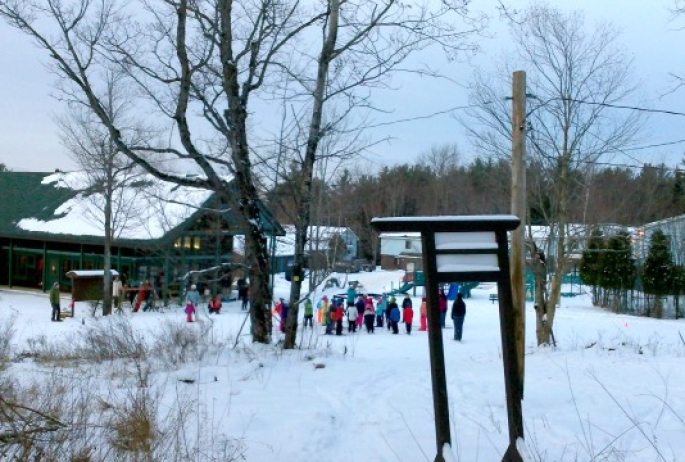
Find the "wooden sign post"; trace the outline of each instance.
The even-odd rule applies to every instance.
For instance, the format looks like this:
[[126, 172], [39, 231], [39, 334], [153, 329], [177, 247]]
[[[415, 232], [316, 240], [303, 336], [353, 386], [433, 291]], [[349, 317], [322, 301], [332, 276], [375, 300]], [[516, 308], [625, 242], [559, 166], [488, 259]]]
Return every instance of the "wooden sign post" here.
[[421, 232], [428, 317], [428, 332], [436, 432], [437, 455], [434, 462], [444, 462], [443, 449], [446, 444], [451, 444], [443, 342], [440, 318], [438, 288], [440, 284], [457, 281], [468, 282], [496, 282], [498, 286], [498, 296], [509, 434], [509, 445], [502, 461], [523, 461], [516, 447], [517, 440], [523, 437], [522, 408], [522, 389], [518, 378], [519, 362], [515, 341], [516, 327], [513, 310], [507, 232], [516, 229], [520, 223], [519, 217], [511, 215], [479, 215], [475, 216], [442, 216], [373, 218], [372, 225], [378, 232]]

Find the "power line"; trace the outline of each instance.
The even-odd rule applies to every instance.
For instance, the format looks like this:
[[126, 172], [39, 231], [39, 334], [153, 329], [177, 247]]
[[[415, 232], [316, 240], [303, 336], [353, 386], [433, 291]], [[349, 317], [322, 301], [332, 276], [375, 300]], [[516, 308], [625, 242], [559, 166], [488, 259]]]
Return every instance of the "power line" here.
[[591, 101], [574, 99], [575, 98], [560, 98], [561, 100], [574, 102], [582, 104], [594, 105], [599, 106], [619, 109], [623, 109], [634, 110], [640, 112], [655, 113], [681, 116], [685, 116], [685, 113], [681, 112], [661, 109], [653, 109], [634, 106], [622, 105], [600, 102]]

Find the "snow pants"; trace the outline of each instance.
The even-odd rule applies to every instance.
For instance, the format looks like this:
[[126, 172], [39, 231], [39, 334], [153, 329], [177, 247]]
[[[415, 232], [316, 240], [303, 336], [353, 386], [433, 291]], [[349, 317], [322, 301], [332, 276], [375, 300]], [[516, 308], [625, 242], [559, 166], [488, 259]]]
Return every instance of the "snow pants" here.
[[420, 331], [426, 331], [427, 329], [427, 316], [420, 316]]

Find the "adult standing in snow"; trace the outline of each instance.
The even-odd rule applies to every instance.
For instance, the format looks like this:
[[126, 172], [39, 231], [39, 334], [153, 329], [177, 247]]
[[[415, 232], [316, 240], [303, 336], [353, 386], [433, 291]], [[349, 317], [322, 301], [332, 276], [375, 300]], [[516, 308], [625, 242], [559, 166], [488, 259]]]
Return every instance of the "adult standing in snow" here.
[[442, 329], [443, 328], [447, 327], [445, 323], [448, 304], [447, 298], [445, 294], [444, 289], [440, 289], [439, 292], [439, 302], [441, 325]]
[[422, 331], [426, 331], [427, 329], [427, 304], [426, 297], [422, 297], [422, 302], [420, 308], [420, 326], [419, 330]]
[[308, 297], [305, 301], [304, 310], [304, 323], [303, 323], [305, 328], [307, 327], [307, 323], [313, 330], [313, 306], [312, 302]]
[[390, 321], [392, 328], [393, 334], [398, 334], [399, 330], [398, 329], [398, 324], [401, 318], [400, 309], [396, 303], [391, 303], [392, 306], [390, 310]]
[[411, 335], [411, 331], [413, 319], [413, 309], [410, 305], [403, 310], [403, 322], [405, 323], [406, 329], [407, 334]]
[[59, 282], [54, 282], [53, 286], [50, 291], [49, 298], [52, 309], [51, 321], [55, 322], [62, 322], [60, 315], [60, 297]]
[[461, 292], [457, 296], [452, 306], [451, 316], [454, 322], [454, 341], [461, 341], [462, 337], [463, 324], [465, 316], [466, 308]]

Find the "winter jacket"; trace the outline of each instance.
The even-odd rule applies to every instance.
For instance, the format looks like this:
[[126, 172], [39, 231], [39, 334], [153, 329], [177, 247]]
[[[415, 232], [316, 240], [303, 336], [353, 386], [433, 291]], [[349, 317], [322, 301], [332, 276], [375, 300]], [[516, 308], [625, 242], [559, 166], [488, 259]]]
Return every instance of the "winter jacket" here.
[[356, 297], [356, 292], [354, 288], [350, 287], [347, 291], [347, 304], [349, 305], [354, 304]]
[[412, 300], [408, 296], [404, 298], [402, 302], [402, 308], [412, 307]]
[[360, 297], [357, 301], [356, 304], [356, 308], [359, 316], [362, 316], [365, 308], [365, 303], [363, 299], [363, 298]]
[[307, 299], [305, 302], [304, 309], [304, 315], [307, 316], [313, 316], [313, 306], [311, 300]]
[[211, 312], [213, 310], [218, 312], [222, 306], [222, 304], [221, 299], [218, 297], [209, 301], [208, 306]]
[[121, 295], [123, 286], [121, 280], [114, 280], [112, 283], [112, 296], [115, 297], [120, 297]]
[[376, 314], [374, 309], [372, 308], [374, 307], [367, 306], [363, 314], [366, 319], [371, 318], [375, 319]]
[[413, 308], [409, 307], [403, 310], [403, 322], [408, 324], [412, 324], [414, 312], [413, 314]]
[[420, 308], [420, 315], [423, 317], [427, 317], [427, 303], [424, 299], [424, 301], [422, 301]]
[[186, 297], [186, 301], [192, 303], [195, 307], [199, 303], [200, 297], [199, 292], [196, 290], [190, 290], [189, 292], [188, 290]]
[[444, 293], [444, 291], [440, 291], [439, 296], [439, 308], [441, 313], [446, 313], [447, 311], [448, 302], [446, 297]]
[[390, 315], [390, 320], [394, 322], [399, 322], [400, 320], [400, 311], [397, 305], [395, 304], [396, 305], [391, 308]]
[[322, 318], [323, 320], [327, 320], [328, 319], [329, 305], [328, 301], [326, 300], [322, 300], [321, 302]]
[[451, 316], [452, 318], [461, 317], [465, 316], [466, 308], [465, 304], [462, 298], [458, 296], [455, 300], [452, 306]]
[[53, 305], [59, 305], [60, 303], [60, 292], [58, 287], [53, 286], [51, 290], [49, 295], [50, 303]]
[[386, 309], [386, 316], [390, 319], [391, 317], [391, 313], [393, 308], [397, 308], [398, 307], [397, 303], [392, 300], [388, 303], [388, 305]]
[[387, 307], [387, 299], [384, 297], [380, 297], [377, 303], [376, 310], [377, 317], [378, 316], [383, 316]]
[[358, 318], [358, 312], [356, 308], [357, 307], [349, 307], [347, 311], [347, 316], [349, 321], [356, 321]]

